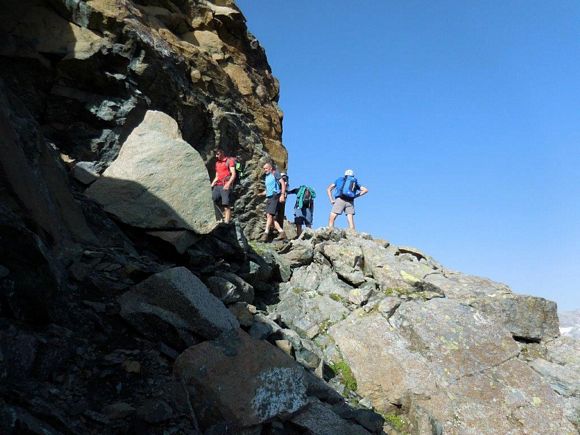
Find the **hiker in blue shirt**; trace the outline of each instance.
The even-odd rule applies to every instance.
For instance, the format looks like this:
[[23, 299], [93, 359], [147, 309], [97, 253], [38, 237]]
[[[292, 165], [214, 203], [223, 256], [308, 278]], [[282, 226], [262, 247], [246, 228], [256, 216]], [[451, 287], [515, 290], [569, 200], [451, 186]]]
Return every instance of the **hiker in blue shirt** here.
[[308, 228], [312, 228], [314, 205], [314, 199], [316, 195], [315, 191], [310, 186], [302, 185], [299, 187], [288, 191], [288, 194], [297, 194], [294, 210], [295, 223], [298, 237], [302, 234], [302, 225], [304, 225]]
[[337, 216], [345, 212], [350, 229], [355, 229], [354, 218], [355, 211], [354, 204], [354, 199], [364, 195], [369, 192], [366, 187], [360, 185], [354, 175], [354, 172], [350, 169], [345, 171], [344, 177], [340, 177], [327, 188], [327, 193], [331, 203], [333, 206], [329, 218], [328, 226], [332, 228]]
[[266, 163], [263, 167], [265, 175], [265, 191], [260, 194], [267, 197], [266, 208], [266, 223], [265, 232], [260, 240], [264, 241], [268, 241], [271, 227], [274, 226], [278, 233], [278, 237], [274, 240], [285, 240], [286, 236], [280, 224], [276, 221], [275, 217], [278, 211], [279, 203], [284, 203], [286, 198], [286, 193], [287, 185], [285, 181], [273, 168], [272, 163]]

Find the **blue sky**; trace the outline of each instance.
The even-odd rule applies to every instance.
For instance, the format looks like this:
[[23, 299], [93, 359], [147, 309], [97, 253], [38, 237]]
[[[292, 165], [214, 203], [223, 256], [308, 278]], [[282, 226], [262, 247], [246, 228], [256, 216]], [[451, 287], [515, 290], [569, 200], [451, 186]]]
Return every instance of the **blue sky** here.
[[[542, 296], [557, 302], [561, 310], [580, 309], [580, 51], [580, 3], [576, 0], [437, 1], [395, 0], [370, 1], [238, 0], [250, 30], [265, 48], [270, 65], [281, 86], [280, 105], [284, 113], [283, 141], [289, 152], [290, 185], [309, 184], [318, 191], [314, 227], [326, 226], [330, 205], [324, 189], [350, 167], [370, 193], [357, 201], [356, 229], [398, 244], [416, 246], [450, 268], [507, 283], [515, 292]], [[338, 217], [338, 226], [346, 226], [345, 217]]]

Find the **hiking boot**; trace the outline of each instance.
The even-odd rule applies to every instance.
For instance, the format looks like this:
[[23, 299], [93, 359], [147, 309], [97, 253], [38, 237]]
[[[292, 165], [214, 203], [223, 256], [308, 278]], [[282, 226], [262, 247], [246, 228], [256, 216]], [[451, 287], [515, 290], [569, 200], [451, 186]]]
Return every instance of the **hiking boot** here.
[[278, 234], [278, 236], [273, 240], [279, 241], [286, 240], [287, 238], [287, 237], [284, 231], [283, 231]]

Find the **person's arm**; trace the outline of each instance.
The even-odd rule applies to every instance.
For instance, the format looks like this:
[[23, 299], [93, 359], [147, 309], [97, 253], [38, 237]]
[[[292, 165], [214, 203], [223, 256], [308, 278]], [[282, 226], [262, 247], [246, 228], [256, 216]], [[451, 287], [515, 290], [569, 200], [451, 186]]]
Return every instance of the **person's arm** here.
[[293, 194], [297, 194], [299, 190], [299, 188], [295, 188], [290, 190], [287, 192], [288, 195]]
[[236, 175], [235, 164], [233, 164], [233, 162], [229, 162], [232, 163], [231, 166], [229, 166], [230, 176], [228, 180], [225, 184], [224, 186], [224, 190], [228, 190], [232, 184], [235, 180], [236, 179]]
[[327, 189], [327, 194], [330, 201], [333, 205], [335, 202], [335, 201], [332, 195], [332, 191], [335, 187], [335, 184], [333, 183], [329, 185]]
[[360, 192], [357, 197], [363, 196], [364, 195], [368, 193], [368, 189], [366, 187], [362, 186], [360, 186]]
[[285, 202], [287, 191], [286, 193], [287, 185], [286, 181], [283, 177], [278, 181], [280, 181], [281, 191], [279, 199], [279, 202]]
[[216, 170], [216, 174], [212, 182], [211, 183], [210, 187], [214, 187], [218, 180], [218, 177], [217, 172]]

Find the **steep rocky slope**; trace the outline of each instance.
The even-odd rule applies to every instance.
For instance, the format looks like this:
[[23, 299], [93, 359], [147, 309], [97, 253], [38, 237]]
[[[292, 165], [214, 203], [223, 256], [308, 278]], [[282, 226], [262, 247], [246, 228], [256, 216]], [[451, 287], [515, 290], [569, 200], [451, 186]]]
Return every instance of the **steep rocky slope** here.
[[[282, 116], [277, 104], [278, 88], [260, 44], [247, 32], [243, 16], [233, 1], [107, 0], [6, 0], [0, 16], [0, 167], [0, 433], [76, 434], [99, 433], [204, 434], [527, 433], [577, 433], [580, 405], [580, 350], [577, 340], [559, 336], [555, 303], [539, 298], [515, 295], [505, 285], [451, 271], [415, 248], [395, 246], [367, 235], [326, 230], [308, 231], [291, 243], [267, 245], [251, 241], [259, 234], [263, 204], [256, 198], [262, 161], [273, 160], [284, 169], [288, 158], [280, 139]], [[209, 182], [213, 151], [218, 145], [246, 160], [247, 171], [239, 189], [235, 225], [218, 225], [210, 197]]]

